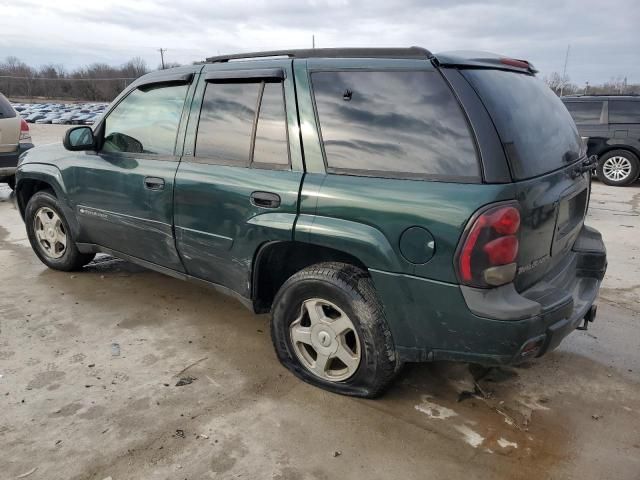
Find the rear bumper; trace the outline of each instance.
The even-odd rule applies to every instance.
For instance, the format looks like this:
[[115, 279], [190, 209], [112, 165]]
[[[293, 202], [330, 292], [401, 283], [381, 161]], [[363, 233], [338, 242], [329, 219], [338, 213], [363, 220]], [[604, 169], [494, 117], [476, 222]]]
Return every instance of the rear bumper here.
[[0, 153], [0, 178], [6, 177], [14, 175], [17, 167], [20, 155], [27, 150], [35, 146], [31, 143], [20, 143], [18, 149], [13, 152], [4, 153]]
[[[542, 281], [523, 292], [517, 292], [512, 285], [489, 290], [480, 290], [405, 277], [396, 279], [399, 288], [394, 294], [390, 278], [372, 273], [377, 288], [384, 291], [382, 297], [400, 357], [405, 361], [446, 360], [462, 361], [491, 365], [501, 365], [518, 363], [528, 358], [541, 356], [557, 347], [562, 339], [578, 327], [586, 316], [591, 316], [595, 313], [593, 308], [607, 264], [605, 246], [598, 231], [584, 226], [568, 258]], [[402, 312], [396, 299], [404, 297]]]

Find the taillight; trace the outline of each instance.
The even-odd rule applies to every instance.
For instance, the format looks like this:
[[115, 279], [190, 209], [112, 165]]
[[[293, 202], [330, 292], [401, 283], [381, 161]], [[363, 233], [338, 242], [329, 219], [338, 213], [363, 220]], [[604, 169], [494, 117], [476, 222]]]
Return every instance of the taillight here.
[[517, 267], [516, 261], [519, 244], [517, 236], [520, 225], [520, 214], [518, 208], [511, 204], [504, 204], [488, 208], [483, 211], [473, 220], [464, 237], [457, 256], [457, 268], [459, 279], [462, 284], [477, 287], [491, 287], [508, 283], [515, 278]]
[[31, 142], [31, 135], [30, 135], [28, 123], [23, 119], [21, 119], [21, 124], [19, 140], [21, 142]]

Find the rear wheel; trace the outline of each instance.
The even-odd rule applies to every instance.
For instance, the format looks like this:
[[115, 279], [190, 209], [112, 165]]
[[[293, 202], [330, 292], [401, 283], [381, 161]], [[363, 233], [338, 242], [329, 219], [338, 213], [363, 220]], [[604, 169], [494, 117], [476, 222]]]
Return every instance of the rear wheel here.
[[625, 186], [634, 182], [638, 177], [640, 169], [640, 162], [637, 156], [632, 152], [625, 150], [613, 150], [603, 155], [599, 160], [597, 170], [598, 177], [604, 184], [615, 186]]
[[272, 339], [278, 356], [283, 365], [304, 381], [336, 393], [370, 398], [381, 394], [390, 383], [400, 367], [392, 337], [371, 280], [367, 273], [353, 266], [340, 263], [326, 263], [314, 265], [302, 270], [288, 279], [279, 290], [273, 303], [271, 329]]
[[15, 190], [15, 175], [12, 176], [7, 178], [6, 181], [7, 184], [11, 190]]
[[40, 191], [33, 195], [27, 205], [25, 212], [25, 221], [29, 240], [34, 251], [41, 261], [50, 268], [65, 271], [77, 270], [94, 259], [95, 254], [84, 254], [79, 252], [72, 237], [68, 222], [63, 214], [57, 198], [47, 191]]

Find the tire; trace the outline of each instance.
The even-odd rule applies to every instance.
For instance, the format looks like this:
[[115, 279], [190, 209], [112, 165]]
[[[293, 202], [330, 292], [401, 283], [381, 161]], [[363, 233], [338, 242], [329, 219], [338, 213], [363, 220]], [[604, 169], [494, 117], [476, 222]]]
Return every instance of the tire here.
[[15, 175], [11, 175], [13, 176], [7, 178], [6, 181], [7, 184], [12, 191], [15, 190]]
[[[401, 366], [382, 306], [377, 297], [371, 278], [363, 270], [344, 263], [322, 263], [305, 268], [289, 278], [278, 291], [272, 306], [271, 337], [278, 357], [282, 364], [298, 377], [308, 383], [338, 394], [369, 398], [379, 396], [390, 384]], [[314, 367], [323, 348], [332, 349], [337, 347], [336, 357], [329, 358], [326, 369]], [[320, 311], [319, 321], [312, 323], [309, 314], [313, 311]], [[338, 323], [343, 326], [351, 323], [351, 328], [341, 333], [336, 333], [342, 327], [332, 327]], [[305, 342], [294, 341], [293, 337], [304, 331]], [[350, 355], [348, 362], [343, 362], [345, 348]], [[322, 376], [314, 371], [322, 370]]]
[[[31, 197], [25, 210], [25, 220], [28, 238], [35, 253], [42, 262], [50, 268], [63, 271], [76, 271], [94, 259], [95, 254], [84, 254], [79, 252], [72, 237], [68, 222], [64, 216], [63, 211], [56, 197], [47, 191], [39, 191]], [[65, 236], [64, 248], [62, 248], [63, 243], [59, 241], [61, 234]], [[39, 219], [44, 217], [49, 218], [48, 223]]]
[[598, 161], [597, 172], [598, 177], [603, 183], [613, 186], [626, 186], [631, 184], [637, 180], [640, 170], [640, 162], [637, 155], [627, 150], [623, 150], [619, 149], [610, 151], [602, 155]]

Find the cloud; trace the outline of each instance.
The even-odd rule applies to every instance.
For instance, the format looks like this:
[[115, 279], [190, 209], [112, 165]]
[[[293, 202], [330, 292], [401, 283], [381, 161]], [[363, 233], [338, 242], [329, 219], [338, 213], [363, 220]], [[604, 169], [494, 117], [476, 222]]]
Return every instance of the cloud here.
[[534, 2], [517, 0], [465, 1], [408, 0], [396, 2], [385, 0], [276, 0], [269, 1], [177, 0], [104, 0], [98, 3], [81, 0], [58, 0], [54, 2], [24, 1], [5, 4], [0, 22], [0, 58], [14, 55], [31, 64], [55, 63], [73, 67], [98, 61], [118, 64], [140, 55], [153, 67], [159, 63], [158, 47], [167, 48], [167, 60], [187, 63], [220, 53], [241, 52], [269, 49], [310, 47], [312, 33], [319, 47], [358, 46], [398, 46], [421, 45], [433, 51], [478, 49], [528, 59], [540, 69], [542, 75], [562, 70], [567, 44], [572, 44], [567, 72], [577, 84], [601, 82], [618, 75], [627, 76], [631, 82], [640, 82], [640, 31], [637, 27], [640, 16], [640, 4], [635, 0], [614, 0], [604, 5], [591, 0], [541, 1]]

